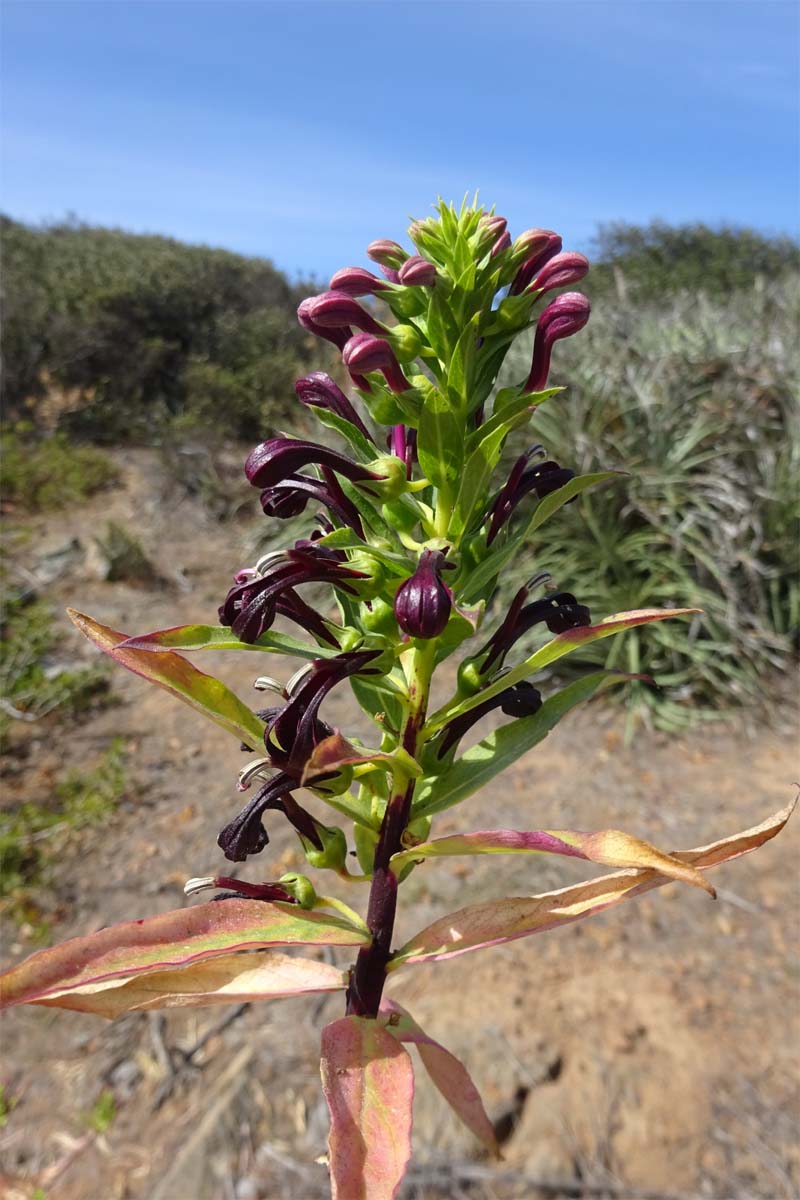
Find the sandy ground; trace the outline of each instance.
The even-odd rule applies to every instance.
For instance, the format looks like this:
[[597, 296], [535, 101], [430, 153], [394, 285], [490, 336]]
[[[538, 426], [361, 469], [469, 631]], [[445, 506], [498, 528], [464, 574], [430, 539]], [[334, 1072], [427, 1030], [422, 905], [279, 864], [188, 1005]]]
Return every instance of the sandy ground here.
[[[413, 1166], [401, 1195], [407, 1200], [627, 1197], [631, 1200], [790, 1200], [800, 1194], [797, 908], [799, 821], [768, 846], [715, 872], [719, 901], [675, 883], [632, 904], [540, 937], [398, 973], [391, 993], [436, 1037], [467, 1062], [503, 1141], [504, 1162], [490, 1165], [418, 1071]], [[4, 1196], [54, 1200], [316, 1200], [327, 1195], [323, 1165], [327, 1124], [318, 1081], [318, 1028], [341, 1013], [341, 997], [167, 1015], [137, 1014], [115, 1022], [49, 1009], [13, 1009], [1, 1020], [2, 1080], [13, 1107], [0, 1131]], [[235, 776], [242, 760], [235, 742], [170, 697], [121, 672], [114, 677], [114, 704], [73, 725], [49, 721], [32, 726], [3, 768], [4, 804], [40, 796], [71, 766], [92, 767], [114, 735], [125, 739], [129, 782], [124, 802], [103, 829], [65, 836], [39, 903], [53, 922], [53, 940], [184, 905], [183, 880], [224, 869], [215, 834], [236, 810]], [[485, 791], [439, 821], [437, 833], [480, 827], [625, 829], [668, 849], [689, 848], [756, 823], [791, 799], [797, 777], [797, 722], [784, 712], [772, 729], [714, 725], [677, 742], [652, 733], [625, 747], [620, 713], [599, 702], [566, 720], [545, 743]], [[27, 521], [36, 555], [46, 555], [77, 535], [87, 554], [45, 593], [56, 605], [72, 604], [128, 633], [213, 617], [231, 573], [246, 562], [241, 547], [255, 534], [252, 520], [218, 525], [194, 501], [168, 491], [154, 455], [123, 452], [124, 485], [74, 513]], [[543, 891], [594, 873], [587, 863], [541, 856], [439, 861], [416, 871], [403, 889], [398, 939], [453, 908], [483, 898]], [[138, 532], [169, 584], [150, 589], [102, 581], [92, 538], [110, 516]], [[240, 872], [249, 879], [271, 878], [300, 863], [288, 834], [275, 823], [271, 846]], [[254, 669], [250, 657], [216, 654], [194, 659], [248, 697]], [[343, 688], [328, 701], [327, 719], [345, 729], [364, 728]], [[86, 1118], [103, 1091], [113, 1092], [116, 1114], [104, 1134], [89, 1129]], [[4, 922], [2, 956], [6, 964], [31, 951], [25, 930]], [[64, 658], [92, 658], [64, 621]], [[257, 670], [287, 678], [290, 662], [266, 656]]]

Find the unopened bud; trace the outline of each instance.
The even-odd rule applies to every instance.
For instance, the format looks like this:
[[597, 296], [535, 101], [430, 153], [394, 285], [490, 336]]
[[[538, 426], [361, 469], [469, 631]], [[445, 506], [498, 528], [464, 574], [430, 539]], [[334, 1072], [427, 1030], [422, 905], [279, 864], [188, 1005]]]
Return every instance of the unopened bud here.
[[388, 283], [376, 276], [371, 272], [359, 267], [346, 267], [336, 272], [331, 278], [329, 285], [330, 290], [342, 292], [351, 297], [358, 297], [385, 290], [389, 287]]
[[588, 259], [578, 252], [565, 252], [554, 255], [542, 268], [529, 286], [528, 291], [545, 292], [557, 288], [569, 286], [580, 281], [587, 274], [590, 265]]
[[399, 282], [406, 286], [434, 286], [437, 279], [437, 271], [434, 264], [419, 255], [415, 255], [408, 258], [400, 268], [398, 274]]
[[396, 242], [390, 239], [376, 239], [367, 246], [367, 254], [373, 261], [390, 268], [398, 269], [410, 255]]
[[452, 606], [452, 596], [450, 590], [441, 580], [440, 573], [443, 568], [454, 566], [445, 562], [445, 556], [442, 551], [426, 549], [422, 551], [417, 569], [398, 589], [394, 602], [394, 611], [400, 628], [408, 635], [417, 638], [428, 639], [440, 636], [448, 622]]

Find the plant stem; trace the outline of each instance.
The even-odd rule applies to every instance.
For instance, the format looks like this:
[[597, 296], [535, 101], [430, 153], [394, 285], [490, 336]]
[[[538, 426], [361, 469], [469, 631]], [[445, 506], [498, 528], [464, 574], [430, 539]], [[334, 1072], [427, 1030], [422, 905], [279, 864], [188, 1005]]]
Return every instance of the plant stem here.
[[[396, 911], [398, 880], [390, 866], [391, 856], [403, 849], [402, 836], [409, 819], [415, 783], [401, 768], [395, 772], [392, 789], [383, 818], [376, 848], [366, 922], [373, 939], [371, 944], [359, 951], [347, 995], [347, 1014], [375, 1018], [379, 1008], [389, 960]], [[416, 756], [420, 731], [424, 724], [435, 657], [435, 640], [416, 645], [409, 671], [409, 701], [401, 736], [401, 745], [412, 758]]]

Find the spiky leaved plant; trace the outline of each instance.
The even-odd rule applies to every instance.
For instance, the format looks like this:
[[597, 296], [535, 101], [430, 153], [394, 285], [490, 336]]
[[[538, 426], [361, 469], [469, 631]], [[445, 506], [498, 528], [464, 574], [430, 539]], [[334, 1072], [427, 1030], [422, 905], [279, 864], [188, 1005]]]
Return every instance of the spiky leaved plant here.
[[[541, 669], [589, 642], [691, 610], [636, 610], [592, 621], [586, 607], [542, 574], [520, 589], [489, 633], [482, 626], [500, 574], [559, 508], [614, 473], [575, 476], [533, 443], [503, 480], [494, 477], [507, 436], [529, 426], [538, 406], [561, 390], [546, 387], [553, 344], [586, 324], [590, 305], [580, 293], [562, 292], [535, 316], [544, 293], [579, 281], [589, 264], [549, 230], [528, 230], [512, 241], [504, 219], [478, 207], [438, 205], [438, 218], [413, 223], [410, 232], [417, 254], [384, 239], [367, 248], [383, 277], [357, 267], [336, 272], [328, 291], [300, 305], [300, 324], [339, 347], [364, 413], [322, 372], [297, 381], [297, 397], [347, 444], [347, 450], [287, 437], [272, 437], [250, 453], [245, 470], [270, 518], [298, 517], [311, 503], [322, 507], [307, 537], [239, 572], [220, 609], [219, 625], [179, 627], [130, 638], [74, 612], [76, 625], [113, 659], [196, 707], [259, 755], [240, 772], [239, 790], [253, 789], [252, 798], [218, 835], [226, 858], [239, 862], [266, 848], [265, 813], [281, 813], [295, 830], [309, 865], [368, 891], [365, 919], [338, 898], [320, 895], [305, 875], [258, 883], [220, 876], [189, 880], [187, 892], [224, 888], [228, 898], [105, 929], [31, 956], [2, 977], [3, 1002], [55, 1005], [112, 1017], [135, 1010], [342, 990], [346, 1014], [322, 1030], [322, 1078], [331, 1117], [329, 1163], [333, 1194], [341, 1200], [394, 1197], [409, 1159], [413, 1078], [406, 1042], [414, 1042], [434, 1082], [474, 1134], [495, 1150], [493, 1128], [465, 1068], [385, 994], [394, 972], [569, 923], [678, 878], [714, 894], [702, 871], [765, 843], [782, 828], [789, 811], [709, 846], [669, 855], [623, 832], [489, 830], [433, 838], [434, 817], [461, 802], [542, 740], [569, 710], [624, 677], [599, 670], [543, 697], [532, 680]], [[400, 886], [420, 862], [440, 856], [505, 852], [565, 854], [619, 869], [556, 892], [476, 903], [441, 918], [393, 949], [393, 930]], [[260, 678], [255, 686], [274, 693], [273, 705], [254, 714], [219, 681], [196, 670], [177, 650], [244, 649], [300, 657], [306, 664], [284, 685]], [[342, 735], [319, 715], [329, 690], [346, 680], [376, 728], [373, 746]], [[520, 385], [495, 390], [496, 377], [514, 337], [537, 321], [530, 372]], [[349, 969], [275, 950], [274, 946], [345, 946], [358, 953]], [[429, 713], [433, 673], [456, 651], [464, 649], [450, 700]], [[462, 753], [461, 740], [480, 717], [498, 708], [511, 720]], [[555, 635], [522, 662], [506, 664], [518, 638], [538, 626]], [[338, 611], [313, 609], [296, 589], [309, 582], [330, 585]], [[346, 825], [325, 823], [295, 797], [305, 786]], [[278, 614], [301, 627], [305, 641], [272, 629]], [[358, 301], [367, 294], [387, 305], [390, 324]], [[349, 871], [351, 841], [361, 873]]]

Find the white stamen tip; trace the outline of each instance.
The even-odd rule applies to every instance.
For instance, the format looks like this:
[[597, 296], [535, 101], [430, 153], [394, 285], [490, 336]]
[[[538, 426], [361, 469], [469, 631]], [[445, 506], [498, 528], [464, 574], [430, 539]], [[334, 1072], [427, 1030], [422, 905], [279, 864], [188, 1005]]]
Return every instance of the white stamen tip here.
[[185, 895], [190, 896], [216, 886], [215, 884], [214, 877], [197, 877], [188, 879], [184, 886], [184, 891]]

